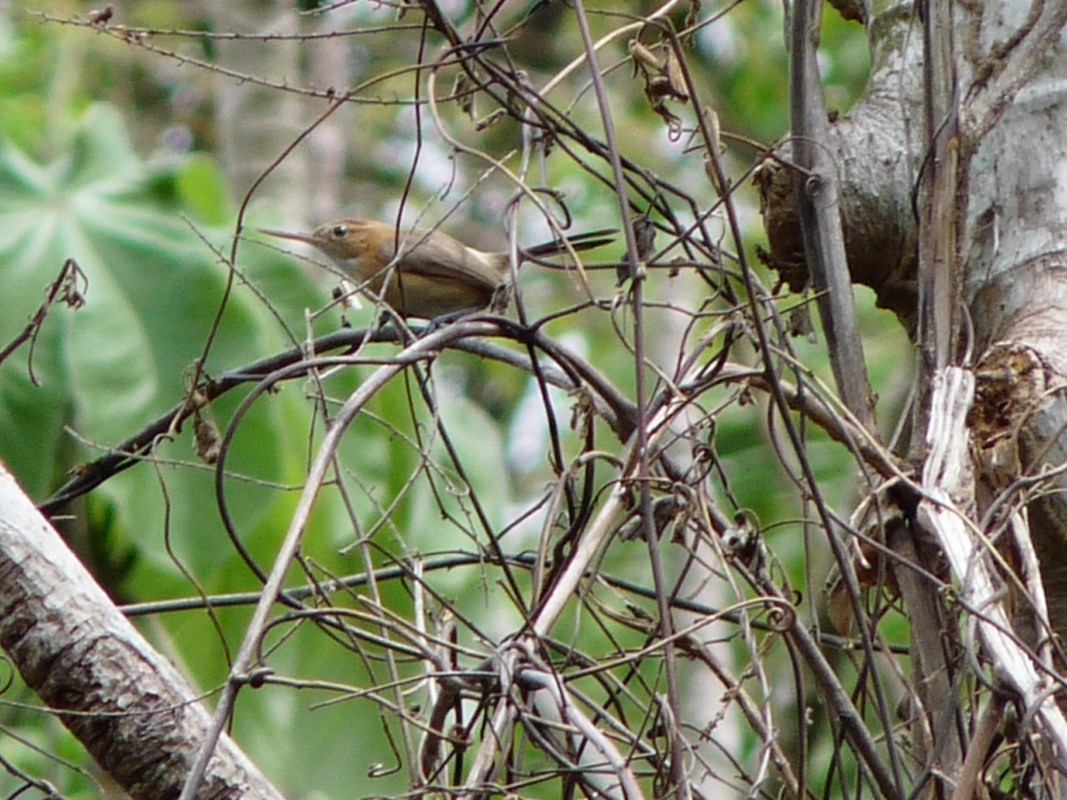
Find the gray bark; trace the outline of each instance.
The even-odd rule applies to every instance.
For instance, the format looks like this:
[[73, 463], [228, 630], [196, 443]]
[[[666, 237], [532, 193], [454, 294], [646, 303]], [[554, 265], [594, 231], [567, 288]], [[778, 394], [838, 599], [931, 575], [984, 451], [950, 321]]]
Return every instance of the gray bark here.
[[[974, 486], [970, 501], [956, 509], [967, 521], [959, 533], [972, 537], [973, 557], [984, 565], [989, 595], [979, 599], [964, 558], [954, 576], [941, 566], [940, 576], [956, 585], [966, 613], [1000, 613], [1034, 652], [1031, 661], [1004, 662], [988, 639], [979, 658], [994, 660], [994, 671], [1027, 697], [1040, 671], [1048, 668], [1049, 619], [1060, 638], [1067, 633], [1067, 478], [1067, 198], [1067, 49], [1063, 32], [1067, 3], [1002, 0], [998, 2], [877, 3], [868, 11], [873, 73], [864, 96], [844, 119], [834, 120], [823, 144], [832, 155], [841, 191], [845, 241], [852, 280], [873, 287], [880, 305], [894, 311], [922, 353], [917, 381], [919, 404], [900, 452], [916, 460], [916, 481], [929, 452], [947, 444], [930, 425], [931, 388], [958, 366], [972, 371], [976, 392], [966, 428]], [[916, 752], [952, 785], [963, 766], [967, 738], [957, 736], [961, 720], [949, 721], [958, 701], [945, 695], [953, 671], [980, 662], [956, 657], [943, 646], [956, 635], [926, 613], [912, 615], [914, 657], [929, 674], [916, 676], [931, 735]], [[796, 177], [786, 165], [768, 162], [759, 172], [772, 264], [795, 291], [808, 283], [800, 220], [789, 189]], [[915, 540], [896, 550], [916, 554], [926, 571], [939, 572], [937, 551], [951, 542], [929, 511], [909, 524]], [[900, 576], [901, 597], [910, 610], [942, 604], [928, 578], [917, 581]], [[916, 494], [927, 497], [932, 485], [921, 481]], [[956, 648], [974, 646], [956, 638]]]
[[[177, 797], [209, 724], [209, 715], [190, 686], [170, 662], [157, 653], [115, 606], [0, 463], [0, 643], [26, 682], [69, 728], [108, 774], [134, 798], [158, 799]], [[229, 738], [222, 737], [198, 793], [198, 798], [282, 798]]]

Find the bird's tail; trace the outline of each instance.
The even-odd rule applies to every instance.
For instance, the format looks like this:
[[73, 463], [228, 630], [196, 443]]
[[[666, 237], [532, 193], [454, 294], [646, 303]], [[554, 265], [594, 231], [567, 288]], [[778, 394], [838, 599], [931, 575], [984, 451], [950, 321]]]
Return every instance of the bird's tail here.
[[564, 253], [570, 250], [579, 252], [596, 248], [614, 242], [617, 231], [613, 229], [603, 229], [574, 235], [522, 249], [523, 255], [528, 258], [537, 258]]

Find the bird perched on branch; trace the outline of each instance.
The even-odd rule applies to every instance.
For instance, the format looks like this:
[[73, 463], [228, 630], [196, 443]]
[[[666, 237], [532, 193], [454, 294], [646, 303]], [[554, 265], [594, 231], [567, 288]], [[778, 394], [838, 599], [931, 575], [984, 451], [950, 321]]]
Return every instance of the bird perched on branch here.
[[[434, 320], [484, 308], [504, 297], [509, 275], [509, 255], [505, 252], [489, 252], [475, 249], [440, 231], [401, 230], [397, 257], [397, 228], [390, 223], [360, 219], [347, 219], [318, 226], [311, 234], [262, 229], [262, 233], [312, 245], [331, 258], [344, 273], [359, 284], [359, 289], [381, 299], [403, 317], [416, 317]], [[519, 250], [519, 260], [592, 249], [613, 241], [612, 230], [600, 230], [577, 235]]]

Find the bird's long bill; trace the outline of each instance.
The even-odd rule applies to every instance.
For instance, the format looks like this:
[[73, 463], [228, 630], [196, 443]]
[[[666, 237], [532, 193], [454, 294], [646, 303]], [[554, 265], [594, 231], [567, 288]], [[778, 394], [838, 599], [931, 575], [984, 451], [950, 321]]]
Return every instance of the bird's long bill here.
[[306, 243], [312, 245], [316, 245], [316, 240], [313, 235], [305, 233], [281, 231], [281, 230], [258, 228], [258, 232], [271, 236], [284, 239]]

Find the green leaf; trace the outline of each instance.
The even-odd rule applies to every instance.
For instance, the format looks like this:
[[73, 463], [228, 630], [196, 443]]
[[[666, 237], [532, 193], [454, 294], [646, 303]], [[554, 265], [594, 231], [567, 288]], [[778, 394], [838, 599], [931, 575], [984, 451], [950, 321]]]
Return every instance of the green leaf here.
[[[227, 248], [228, 234], [192, 228], [189, 218], [223, 221], [227, 207], [216, 170], [205, 156], [174, 168], [153, 168], [136, 158], [118, 112], [107, 106], [94, 106], [84, 115], [65, 153], [46, 165], [36, 162], [8, 143], [0, 143], [0, 276], [8, 309], [0, 320], [0, 341], [7, 343], [23, 327], [41, 303], [44, 290], [68, 258], [75, 259], [88, 280], [84, 306], [78, 312], [56, 304], [49, 312], [34, 348], [33, 367], [41, 386], [33, 388], [28, 378], [26, 345], [0, 368], [0, 454], [36, 497], [46, 496], [70, 468], [101, 455], [102, 449], [121, 442], [177, 403], [184, 394], [184, 371], [201, 356], [224, 298], [226, 305], [205, 367], [210, 373], [241, 365], [288, 344], [275, 319], [240, 281], [227, 297], [227, 270], [215, 253]], [[135, 521], [170, 519], [174, 530], [193, 531], [176, 545], [180, 555], [215, 566], [207, 542], [220, 542], [217, 513], [210, 502], [210, 473], [200, 471], [187, 436], [159, 453], [194, 468], [136, 468], [100, 487], [120, 511], [119, 530], [137, 532]], [[282, 417], [303, 411], [297, 404], [266, 401], [249, 418], [232, 465], [252, 469], [265, 480], [275, 480], [287, 470], [280, 431], [290, 426]], [[268, 262], [271, 279], [289, 288], [279, 299], [291, 325], [298, 325], [303, 302], [316, 297], [296, 266], [248, 248], [251, 276], [257, 277], [254, 256]], [[253, 524], [269, 508], [254, 491], [238, 485], [232, 499], [243, 523]], [[238, 399], [220, 403], [222, 426]], [[165, 560], [169, 558], [157, 543], [144, 543]]]
[[231, 200], [225, 179], [215, 162], [202, 154], [192, 154], [185, 162], [177, 174], [177, 184], [181, 202], [198, 222], [208, 225], [222, 225], [227, 221], [231, 206]]

